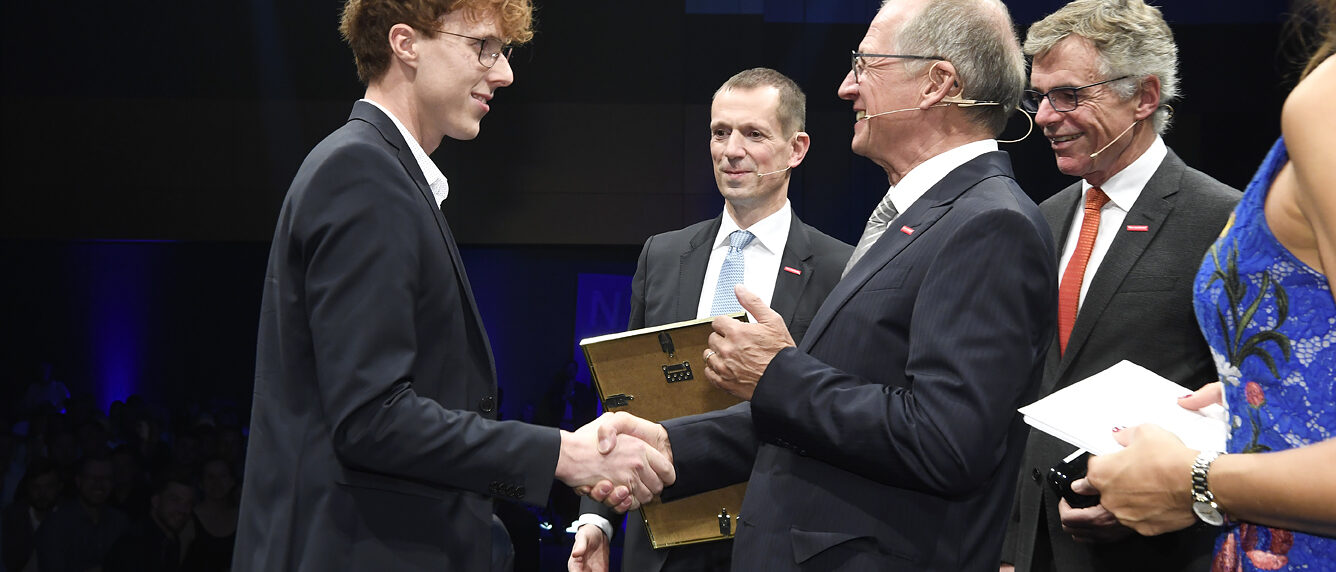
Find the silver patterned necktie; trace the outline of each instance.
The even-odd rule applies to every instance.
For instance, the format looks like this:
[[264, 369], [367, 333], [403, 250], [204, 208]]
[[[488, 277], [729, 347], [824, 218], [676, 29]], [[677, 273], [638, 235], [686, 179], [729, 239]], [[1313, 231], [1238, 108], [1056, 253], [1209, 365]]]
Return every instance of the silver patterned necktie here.
[[734, 290], [735, 285], [743, 282], [744, 274], [744, 258], [742, 250], [756, 237], [750, 232], [743, 230], [736, 230], [729, 234], [730, 245], [720, 270], [711, 307], [711, 315], [715, 316], [740, 312], [742, 308], [736, 297]]
[[851, 268], [862, 258], [898, 215], [898, 211], [891, 200], [891, 191], [888, 192], [874, 210], [867, 223], [864, 231], [842, 273], [842, 277], [848, 274]]

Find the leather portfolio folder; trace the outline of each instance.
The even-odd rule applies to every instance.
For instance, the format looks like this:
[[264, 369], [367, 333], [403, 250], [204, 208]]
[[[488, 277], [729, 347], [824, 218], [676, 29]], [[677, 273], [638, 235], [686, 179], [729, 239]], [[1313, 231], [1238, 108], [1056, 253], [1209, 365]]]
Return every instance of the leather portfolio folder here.
[[[605, 410], [628, 412], [645, 419], [657, 422], [682, 416], [726, 408], [740, 402], [738, 398], [714, 387], [704, 378], [705, 364], [702, 359], [712, 327], [711, 317], [581, 340], [581, 344]], [[746, 486], [745, 482], [669, 502], [654, 501], [642, 507], [641, 511], [653, 548], [659, 548], [732, 538]], [[739, 313], [731, 317], [746, 321], [746, 314]]]

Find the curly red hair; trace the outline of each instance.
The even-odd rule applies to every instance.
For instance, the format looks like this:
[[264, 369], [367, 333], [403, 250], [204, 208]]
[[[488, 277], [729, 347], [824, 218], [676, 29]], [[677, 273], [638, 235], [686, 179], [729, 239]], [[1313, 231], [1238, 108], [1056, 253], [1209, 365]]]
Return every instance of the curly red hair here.
[[387, 40], [389, 29], [396, 24], [407, 24], [430, 38], [434, 37], [436, 24], [444, 15], [463, 10], [467, 20], [473, 21], [485, 17], [494, 17], [500, 26], [501, 39], [509, 43], [525, 43], [533, 38], [533, 6], [531, 0], [347, 0], [342, 13], [339, 31], [353, 52], [359, 78], [364, 83], [369, 83], [382, 76], [389, 67], [391, 50]]

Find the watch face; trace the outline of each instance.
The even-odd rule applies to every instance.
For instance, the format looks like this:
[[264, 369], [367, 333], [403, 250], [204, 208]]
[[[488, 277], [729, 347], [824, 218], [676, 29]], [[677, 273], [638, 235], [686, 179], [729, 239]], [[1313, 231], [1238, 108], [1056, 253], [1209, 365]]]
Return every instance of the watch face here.
[[1222, 526], [1224, 523], [1223, 515], [1210, 502], [1193, 502], [1192, 508], [1194, 512], [1199, 519], [1208, 524], [1215, 526]]

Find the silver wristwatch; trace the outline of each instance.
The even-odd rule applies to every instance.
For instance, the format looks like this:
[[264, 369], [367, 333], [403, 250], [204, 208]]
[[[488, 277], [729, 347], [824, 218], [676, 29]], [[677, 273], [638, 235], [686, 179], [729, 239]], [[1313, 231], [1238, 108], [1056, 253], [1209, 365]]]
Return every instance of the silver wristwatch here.
[[1192, 510], [1201, 521], [1214, 526], [1223, 526], [1225, 518], [1209, 488], [1208, 479], [1208, 474], [1211, 464], [1222, 453], [1203, 451], [1196, 458], [1191, 470], [1192, 484]]

